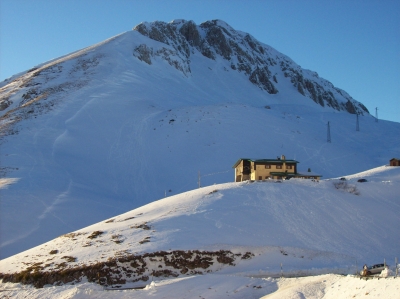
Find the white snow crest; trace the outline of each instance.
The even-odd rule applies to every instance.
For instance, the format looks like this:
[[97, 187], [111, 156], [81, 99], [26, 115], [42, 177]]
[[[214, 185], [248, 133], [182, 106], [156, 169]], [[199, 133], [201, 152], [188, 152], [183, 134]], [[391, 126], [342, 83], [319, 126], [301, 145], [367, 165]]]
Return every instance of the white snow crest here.
[[4, 189], [8, 188], [8, 186], [16, 183], [21, 179], [19, 178], [0, 178], [0, 189]]

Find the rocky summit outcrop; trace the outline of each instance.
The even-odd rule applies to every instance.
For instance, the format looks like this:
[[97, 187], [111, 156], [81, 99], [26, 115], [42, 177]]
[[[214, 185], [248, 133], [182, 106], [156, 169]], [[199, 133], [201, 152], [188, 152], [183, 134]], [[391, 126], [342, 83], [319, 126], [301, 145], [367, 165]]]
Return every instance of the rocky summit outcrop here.
[[352, 114], [360, 114], [369, 113], [364, 105], [356, 101], [344, 91], [334, 86], [328, 81], [319, 77], [317, 73], [303, 69], [289, 58], [271, 47], [261, 43], [249, 34], [235, 30], [223, 21], [219, 20], [208, 21], [197, 25], [193, 21], [175, 20], [169, 23], [157, 21], [150, 23], [141, 23], [132, 29], [154, 40], [170, 46], [156, 49], [143, 44], [135, 48], [133, 55], [150, 65], [153, 59], [158, 56], [162, 57], [170, 64], [187, 76], [191, 73], [190, 58], [196, 51], [205, 57], [214, 60], [221, 58], [228, 62], [231, 69], [245, 74], [251, 82], [270, 94], [275, 94], [279, 92], [278, 77], [289, 81], [298, 92], [321, 106], [327, 106], [340, 111], [346, 111]]

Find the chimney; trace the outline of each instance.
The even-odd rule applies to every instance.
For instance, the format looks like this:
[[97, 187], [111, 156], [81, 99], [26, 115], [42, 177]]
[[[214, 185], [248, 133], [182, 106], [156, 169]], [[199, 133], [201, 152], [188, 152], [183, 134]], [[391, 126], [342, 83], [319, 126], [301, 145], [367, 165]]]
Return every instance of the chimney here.
[[281, 160], [285, 160], [285, 156], [283, 155], [281, 155]]

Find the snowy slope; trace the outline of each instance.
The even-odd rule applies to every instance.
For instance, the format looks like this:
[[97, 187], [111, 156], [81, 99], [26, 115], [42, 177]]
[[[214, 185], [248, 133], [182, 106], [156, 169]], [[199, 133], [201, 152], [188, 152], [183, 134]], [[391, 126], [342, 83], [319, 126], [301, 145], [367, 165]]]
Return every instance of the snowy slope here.
[[389, 299], [397, 299], [400, 287], [400, 279], [391, 277], [386, 279], [361, 280], [357, 277], [330, 274], [326, 275], [296, 278], [258, 278], [228, 275], [200, 275], [181, 278], [155, 280], [147, 285], [145, 289], [113, 290], [104, 290], [101, 286], [90, 283], [83, 283], [76, 285], [68, 285], [38, 289], [31, 286], [10, 283], [0, 284], [2, 294], [16, 299], [23, 298], [57, 298], [70, 299], [93, 298], [111, 298], [115, 299], [138, 298], [207, 298], [211, 299], [230, 298], [247, 298], [251, 299], [266, 298], [292, 299], [296, 298], [311, 299], [342, 299], [359, 298], [378, 299], [382, 298]]
[[[400, 124], [386, 121], [377, 122], [355, 101], [311, 72], [302, 70], [303, 79], [314, 77], [317, 83], [336, 95], [339, 109], [325, 105], [316, 104], [304, 90], [304, 97], [292, 79], [302, 69], [285, 56], [264, 44], [266, 51], [278, 61], [286, 61], [289, 67], [268, 63], [272, 83], [279, 92], [270, 93], [264, 89], [259, 74], [257, 84], [250, 81], [251, 73], [232, 69], [231, 62], [218, 53], [220, 48], [209, 45], [215, 59], [204, 56], [195, 46], [190, 46], [190, 57], [186, 57], [175, 48], [176, 44], [159, 42], [133, 30], [110, 39], [102, 43], [65, 56], [13, 77], [1, 84], [2, 115], [0, 120], [1, 130], [1, 174], [10, 184], [2, 183], [1, 191], [0, 232], [1, 238], [0, 257], [4, 258], [40, 244], [58, 236], [143, 205], [167, 195], [172, 195], [197, 188], [199, 171], [202, 186], [233, 181], [232, 166], [239, 157], [268, 158], [283, 154], [300, 162], [299, 169], [304, 171], [309, 168], [327, 178], [358, 172], [385, 164], [400, 152], [400, 139], [387, 136], [399, 136]], [[342, 109], [351, 100], [360, 113], [360, 132], [355, 131], [355, 115]], [[145, 44], [150, 53], [151, 65], [136, 50]], [[328, 120], [331, 125], [331, 143], [326, 142]], [[236, 32], [233, 38], [246, 37], [244, 33]], [[239, 64], [239, 55], [231, 56]], [[185, 66], [190, 66], [190, 72], [185, 72]], [[272, 79], [275, 73], [277, 83]]]
[[[218, 271], [243, 275], [260, 276], [279, 275], [279, 264], [283, 263], [287, 274], [307, 273], [311, 274], [337, 272], [347, 274], [355, 274], [362, 263], [378, 263], [384, 259], [392, 262], [399, 253], [399, 207], [398, 196], [400, 177], [400, 168], [383, 166], [364, 173], [348, 176], [346, 181], [335, 179], [314, 182], [309, 180], [295, 179], [278, 183], [274, 181], [234, 183], [221, 184], [202, 188], [159, 200], [115, 217], [62, 236], [34, 248], [0, 261], [0, 267], [5, 279], [19, 279], [8, 275], [14, 273], [27, 273], [23, 281], [40, 286], [51, 283], [80, 281], [84, 275], [90, 281], [110, 285], [148, 281], [149, 277], [171, 277], [206, 273]], [[368, 181], [362, 184], [356, 181], [361, 175]]]

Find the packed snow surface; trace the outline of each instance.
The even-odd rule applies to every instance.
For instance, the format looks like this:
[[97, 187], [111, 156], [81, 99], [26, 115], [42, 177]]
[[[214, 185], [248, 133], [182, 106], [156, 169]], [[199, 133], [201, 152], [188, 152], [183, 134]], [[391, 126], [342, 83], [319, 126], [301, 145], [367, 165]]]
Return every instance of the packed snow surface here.
[[213, 299], [228, 298], [299, 299], [348, 299], [355, 298], [378, 299], [398, 299], [400, 290], [400, 278], [394, 278], [363, 280], [353, 276], [344, 276], [331, 274], [316, 276], [296, 278], [255, 278], [231, 275], [221, 275], [213, 274], [202, 276], [193, 276], [182, 278], [168, 279], [160, 281], [154, 281], [146, 285], [145, 289], [137, 290], [105, 290], [100, 286], [89, 283], [56, 287], [48, 287], [41, 289], [36, 289], [30, 286], [9, 283], [0, 285], [2, 295], [17, 299], [28, 298], [36, 299], [47, 298], [73, 299], [94, 298], [113, 298], [117, 299], [138, 298], [206, 298]]
[[[50, 286], [40, 289], [5, 282], [0, 286], [5, 292], [16, 296], [74, 298], [92, 297], [101, 298], [155, 297], [208, 298], [230, 297], [235, 298], [260, 298], [267, 294], [271, 298], [347, 298], [368, 296], [368, 298], [398, 298], [399, 280], [393, 278], [395, 257], [399, 255], [399, 218], [400, 208], [398, 195], [400, 183], [400, 167], [383, 166], [361, 173], [345, 176], [345, 180], [334, 178], [317, 182], [309, 180], [295, 179], [278, 183], [273, 180], [256, 182], [230, 183], [210, 186], [162, 199], [104, 221], [60, 237], [34, 248], [0, 261], [0, 268], [3, 273], [12, 273], [23, 270], [29, 265], [51, 260], [47, 270], [53, 270], [67, 256], [75, 258], [67, 267], [105, 261], [112, 257], [148, 252], [182, 250], [230, 250], [235, 253], [251, 252], [253, 256], [249, 259], [236, 261], [234, 266], [211, 266], [212, 272], [204, 275], [181, 275], [176, 278], [159, 279], [155, 277], [150, 281], [118, 286], [127, 287], [147, 286], [142, 290], [105, 290], [100, 286], [83, 281], [76, 285]], [[384, 258], [390, 267], [391, 276], [384, 279], [362, 280], [353, 276], [327, 275], [293, 278], [272, 278], [268, 277], [313, 275], [327, 273], [356, 274], [363, 264], [383, 263]], [[95, 232], [102, 232], [96, 239], [88, 239]], [[368, 182], [357, 182], [361, 177]], [[58, 254], [50, 254], [56, 250]]]

